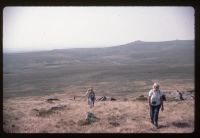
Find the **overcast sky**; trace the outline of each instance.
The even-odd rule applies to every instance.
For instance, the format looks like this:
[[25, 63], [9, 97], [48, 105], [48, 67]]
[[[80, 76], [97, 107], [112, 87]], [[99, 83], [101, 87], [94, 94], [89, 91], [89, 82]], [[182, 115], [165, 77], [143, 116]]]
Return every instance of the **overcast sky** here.
[[98, 47], [103, 47], [119, 45], [139, 40], [146, 41], [163, 41], [179, 39], [180, 40], [194, 40], [194, 9], [191, 7], [122, 7], [73, 7], [67, 6], [65, 7], [5, 7], [3, 11], [3, 52], [17, 52], [24, 51], [47, 50], [67, 48]]

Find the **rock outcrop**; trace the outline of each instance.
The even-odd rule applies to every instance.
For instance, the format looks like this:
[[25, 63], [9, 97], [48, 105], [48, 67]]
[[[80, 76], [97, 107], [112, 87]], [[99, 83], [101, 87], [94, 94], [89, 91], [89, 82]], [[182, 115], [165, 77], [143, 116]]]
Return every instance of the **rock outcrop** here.
[[178, 101], [189, 100], [193, 100], [194, 98], [194, 91], [180, 91], [177, 90], [169, 92], [164, 92], [166, 96], [166, 100], [169, 101]]

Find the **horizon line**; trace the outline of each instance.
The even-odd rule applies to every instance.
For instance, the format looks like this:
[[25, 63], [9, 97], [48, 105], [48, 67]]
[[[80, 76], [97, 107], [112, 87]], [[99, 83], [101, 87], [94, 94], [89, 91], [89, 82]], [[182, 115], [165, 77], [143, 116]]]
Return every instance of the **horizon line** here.
[[52, 51], [61, 50], [65, 50], [80, 49], [93, 49], [106, 48], [110, 48], [124, 45], [132, 43], [150, 43], [159, 42], [163, 42], [178, 41], [195, 41], [195, 39], [175, 39], [171, 40], [157, 41], [149, 41], [137, 40], [121, 44], [117, 45], [108, 46], [100, 47], [83, 47], [67, 48], [60, 48], [41, 50], [29, 50], [31, 51], [27, 50], [24, 50], [12, 52], [4, 52], [3, 50], [3, 54], [18, 54], [27, 53], [42, 52]]

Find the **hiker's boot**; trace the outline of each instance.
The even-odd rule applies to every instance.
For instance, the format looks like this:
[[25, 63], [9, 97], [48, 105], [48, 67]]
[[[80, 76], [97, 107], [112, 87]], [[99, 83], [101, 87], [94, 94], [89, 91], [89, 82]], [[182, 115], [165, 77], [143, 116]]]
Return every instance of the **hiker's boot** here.
[[154, 124], [154, 122], [155, 121], [151, 120], [151, 123]]
[[159, 123], [155, 122], [155, 125], [158, 130], [158, 124]]

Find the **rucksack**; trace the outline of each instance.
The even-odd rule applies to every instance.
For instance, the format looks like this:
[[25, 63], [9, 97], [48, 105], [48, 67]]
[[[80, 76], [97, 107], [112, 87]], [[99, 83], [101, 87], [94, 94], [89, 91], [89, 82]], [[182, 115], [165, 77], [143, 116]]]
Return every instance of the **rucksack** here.
[[163, 99], [161, 100], [166, 101], [166, 97], [163, 93], [162, 98]]
[[[166, 101], [166, 97], [164, 93], [161, 97], [163, 101]], [[160, 89], [159, 92], [160, 94]]]
[[89, 98], [91, 98], [91, 100], [95, 100], [95, 94], [93, 91], [91, 93], [90, 91]]

